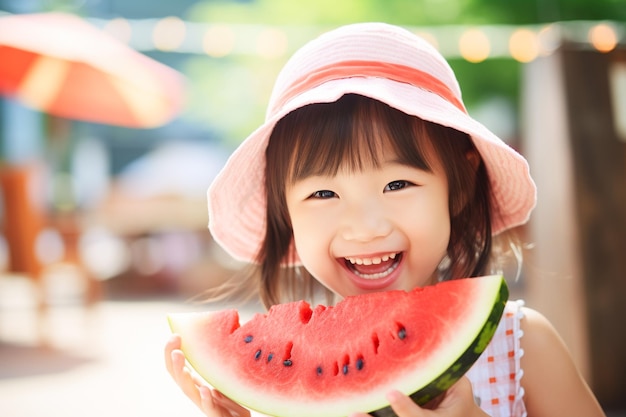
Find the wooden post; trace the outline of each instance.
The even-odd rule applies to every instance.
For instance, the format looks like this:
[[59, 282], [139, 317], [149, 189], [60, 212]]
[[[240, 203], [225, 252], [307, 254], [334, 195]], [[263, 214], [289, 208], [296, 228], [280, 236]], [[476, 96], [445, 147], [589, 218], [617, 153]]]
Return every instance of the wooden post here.
[[626, 49], [605, 54], [566, 43], [554, 55], [540, 59], [527, 66], [525, 85], [525, 129], [524, 147], [539, 189], [539, 203], [529, 225], [529, 238], [537, 244], [527, 272], [529, 302], [547, 315], [561, 332], [601, 403], [605, 409], [626, 409], [626, 296], [626, 142], [619, 135], [614, 95], [615, 89], [609, 76], [612, 66], [626, 62]]

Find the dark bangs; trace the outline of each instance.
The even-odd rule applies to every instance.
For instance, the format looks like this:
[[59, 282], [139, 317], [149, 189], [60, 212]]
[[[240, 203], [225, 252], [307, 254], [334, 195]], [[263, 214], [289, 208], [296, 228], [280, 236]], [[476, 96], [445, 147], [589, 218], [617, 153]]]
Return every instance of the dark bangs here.
[[275, 130], [289, 129], [275, 136], [284, 138], [289, 142], [283, 144], [285, 151], [290, 152], [289, 161], [288, 181], [294, 182], [312, 175], [334, 176], [342, 166], [353, 172], [372, 167], [378, 168], [384, 158], [383, 144], [389, 142], [401, 162], [426, 170], [430, 170], [421, 138], [427, 135], [427, 131], [416, 132], [416, 125], [411, 117], [378, 101], [353, 94], [347, 94], [334, 103], [325, 103], [310, 105], [297, 110], [288, 115], [276, 126]]

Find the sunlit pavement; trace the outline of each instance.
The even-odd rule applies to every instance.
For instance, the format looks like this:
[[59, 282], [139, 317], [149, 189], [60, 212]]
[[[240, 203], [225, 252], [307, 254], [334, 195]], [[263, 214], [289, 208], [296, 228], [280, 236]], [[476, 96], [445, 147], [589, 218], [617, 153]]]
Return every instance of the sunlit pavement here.
[[54, 307], [48, 315], [45, 327], [49, 347], [38, 346], [37, 321], [33, 306], [27, 297], [29, 289], [26, 283], [0, 277], [0, 417], [22, 417], [151, 416], [200, 416], [201, 414], [170, 379], [164, 367], [163, 347], [169, 335], [166, 313], [207, 309], [211, 307], [174, 300], [120, 301], [103, 301], [87, 312], [77, 303], [65, 303]]

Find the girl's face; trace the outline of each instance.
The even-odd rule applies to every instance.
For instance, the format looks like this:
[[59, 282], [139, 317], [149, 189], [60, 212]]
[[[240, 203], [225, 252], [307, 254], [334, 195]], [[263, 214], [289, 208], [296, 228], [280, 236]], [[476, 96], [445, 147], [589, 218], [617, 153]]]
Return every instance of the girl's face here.
[[295, 247], [304, 267], [325, 286], [342, 297], [366, 292], [397, 289], [409, 290], [436, 282], [436, 268], [446, 253], [450, 234], [450, 220], [448, 204], [448, 184], [441, 162], [434, 156], [429, 158], [432, 172], [400, 163], [390, 145], [383, 144], [379, 167], [369, 163], [357, 170], [342, 166], [335, 176], [314, 175], [303, 178], [286, 187], [286, 200], [293, 230]]

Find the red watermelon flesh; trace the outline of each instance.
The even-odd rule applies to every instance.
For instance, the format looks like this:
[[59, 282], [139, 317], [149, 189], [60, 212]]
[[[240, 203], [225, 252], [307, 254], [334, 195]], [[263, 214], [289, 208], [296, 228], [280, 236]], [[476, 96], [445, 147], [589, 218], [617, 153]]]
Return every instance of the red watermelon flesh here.
[[[388, 406], [384, 395], [394, 388], [411, 395], [421, 405], [444, 391], [463, 375], [480, 355], [491, 339], [502, 314], [508, 293], [504, 279], [498, 276], [454, 280], [410, 291], [388, 291], [348, 297], [332, 307], [317, 306], [313, 309], [304, 301], [276, 305], [266, 314], [257, 314], [248, 322], [240, 324], [237, 310], [197, 313], [171, 314], [168, 318], [172, 331], [181, 335], [183, 352], [191, 365], [211, 385], [240, 404], [267, 415], [290, 417], [343, 416], [356, 411], [370, 412]], [[387, 409], [374, 415], [394, 415]]]

